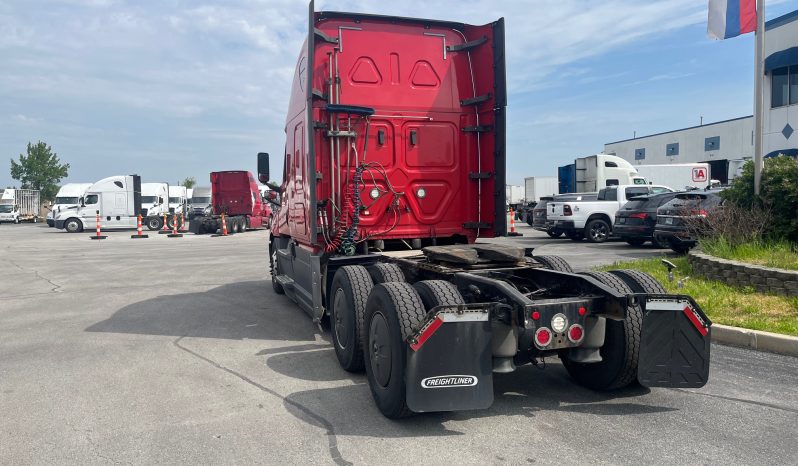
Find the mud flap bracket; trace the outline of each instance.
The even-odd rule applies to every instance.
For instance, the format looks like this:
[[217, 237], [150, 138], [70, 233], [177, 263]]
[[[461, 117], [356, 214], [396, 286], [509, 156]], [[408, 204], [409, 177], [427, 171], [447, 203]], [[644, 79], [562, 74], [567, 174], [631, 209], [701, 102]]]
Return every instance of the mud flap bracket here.
[[638, 367], [638, 380], [643, 386], [654, 387], [699, 388], [706, 384], [709, 374], [711, 322], [691, 298], [684, 296], [660, 296], [650, 295], [640, 300], [644, 307]]

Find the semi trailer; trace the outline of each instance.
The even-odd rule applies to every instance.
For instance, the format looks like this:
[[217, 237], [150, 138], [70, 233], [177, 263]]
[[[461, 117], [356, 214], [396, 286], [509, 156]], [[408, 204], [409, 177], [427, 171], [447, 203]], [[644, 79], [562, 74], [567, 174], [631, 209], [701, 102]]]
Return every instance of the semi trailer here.
[[263, 202], [258, 185], [253, 174], [248, 171], [221, 171], [210, 173], [211, 186], [210, 191], [211, 206], [210, 213], [207, 209], [201, 214], [196, 214], [192, 219], [189, 225], [189, 231], [196, 234], [213, 233], [223, 229], [223, 222], [229, 233], [239, 233], [250, 229], [269, 227], [271, 218], [271, 209]]
[[[614, 390], [636, 382], [648, 387], [702, 387], [708, 378], [711, 322], [690, 296], [670, 295], [649, 275], [634, 271], [575, 273], [563, 259], [506, 244], [487, 244], [480, 241], [505, 235], [505, 34], [503, 18], [481, 26], [456, 22], [336, 12], [317, 12], [310, 2], [307, 39], [297, 60], [285, 129], [287, 135], [282, 183], [272, 187], [281, 193], [269, 240], [269, 262], [273, 291], [288, 296], [317, 323], [328, 322], [338, 363], [345, 371], [365, 372], [373, 399], [383, 415], [395, 419], [415, 413], [489, 408], [494, 400], [492, 374], [510, 372], [527, 363], [545, 367], [544, 358], [558, 357], [576, 383], [597, 390]], [[258, 153], [258, 177], [265, 184], [269, 179], [269, 155]]]
[[40, 202], [40, 190], [7, 188], [5, 189], [0, 189], [0, 223], [38, 222], [40, 218], [41, 203]]

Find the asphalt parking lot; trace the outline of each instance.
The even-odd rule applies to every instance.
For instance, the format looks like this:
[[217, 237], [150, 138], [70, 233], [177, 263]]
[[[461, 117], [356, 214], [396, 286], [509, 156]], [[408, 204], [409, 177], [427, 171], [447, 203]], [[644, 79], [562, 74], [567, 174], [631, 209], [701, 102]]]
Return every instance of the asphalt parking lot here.
[[[0, 225], [2, 279], [0, 290], [0, 464], [108, 464], [112, 463], [275, 464], [547, 464], [592, 463], [615, 464], [659, 463], [794, 464], [798, 448], [798, 359], [714, 345], [711, 382], [701, 390], [650, 389], [636, 388], [610, 394], [592, 392], [574, 385], [558, 361], [550, 360], [545, 371], [527, 366], [512, 374], [495, 376], [496, 401], [489, 410], [422, 415], [398, 422], [384, 419], [374, 406], [364, 376], [348, 374], [338, 367], [328, 332], [314, 325], [299, 308], [271, 291], [265, 250], [268, 231], [253, 231], [225, 238], [200, 237], [129, 239], [130, 232], [113, 232], [106, 241], [90, 241], [87, 234], [68, 234], [40, 225]], [[522, 227], [527, 236], [508, 240], [539, 248], [539, 252], [562, 255], [579, 268], [664, 252], [617, 243], [594, 245], [553, 240]]]

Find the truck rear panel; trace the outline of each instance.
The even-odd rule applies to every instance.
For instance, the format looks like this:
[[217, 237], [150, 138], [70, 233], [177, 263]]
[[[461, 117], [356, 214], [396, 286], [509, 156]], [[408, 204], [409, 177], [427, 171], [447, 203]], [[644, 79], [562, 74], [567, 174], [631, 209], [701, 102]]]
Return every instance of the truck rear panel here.
[[[502, 20], [483, 26], [426, 20], [331, 12], [314, 12], [312, 3], [309, 40], [299, 59], [286, 128], [287, 135], [283, 210], [274, 229], [276, 233], [288, 235], [310, 245], [325, 246], [331, 235], [317, 234], [319, 227], [331, 230], [352, 218], [358, 209], [357, 238], [394, 239], [459, 237], [467, 241], [504, 234], [505, 123], [504, 28]], [[353, 106], [371, 109], [371, 115], [360, 114]], [[353, 190], [360, 199], [353, 201]]]

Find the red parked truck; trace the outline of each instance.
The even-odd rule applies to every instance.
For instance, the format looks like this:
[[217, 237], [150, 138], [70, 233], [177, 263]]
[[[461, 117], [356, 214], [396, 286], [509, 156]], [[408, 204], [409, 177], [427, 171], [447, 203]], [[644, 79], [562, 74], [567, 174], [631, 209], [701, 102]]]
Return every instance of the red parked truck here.
[[[311, 1], [307, 37], [296, 66], [287, 118], [284, 172], [269, 245], [272, 286], [277, 293], [285, 293], [317, 322], [328, 321], [338, 362], [346, 371], [365, 371], [376, 404], [386, 417], [397, 418], [416, 412], [464, 410], [489, 407], [493, 400], [492, 373], [513, 371], [518, 365], [542, 363], [544, 357], [559, 357], [576, 383], [598, 390], [614, 390], [637, 381], [648, 387], [701, 387], [708, 378], [711, 323], [691, 297], [670, 295], [651, 276], [634, 271], [574, 273], [564, 260], [510, 245], [480, 244], [477, 240], [505, 235], [505, 75], [504, 20], [478, 26], [454, 22], [334, 12], [316, 12]], [[268, 153], [258, 155], [259, 178], [265, 183], [269, 178]]]
[[268, 227], [271, 219], [271, 211], [268, 203], [263, 200], [257, 183], [252, 173], [248, 171], [222, 171], [210, 173], [211, 189], [211, 212], [193, 217], [188, 230], [195, 234], [214, 233], [222, 229], [222, 214], [224, 214], [227, 230], [231, 233], [243, 232], [251, 228]]

